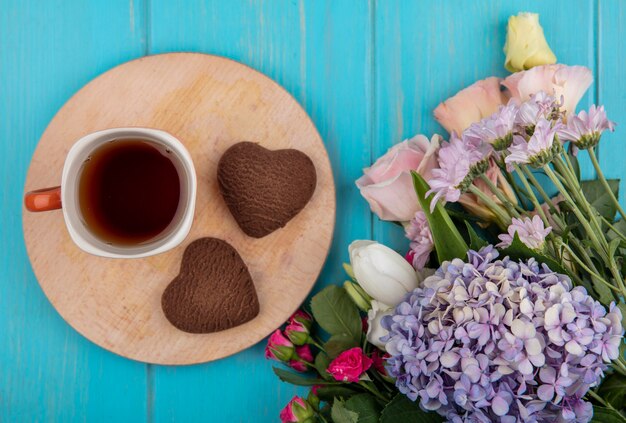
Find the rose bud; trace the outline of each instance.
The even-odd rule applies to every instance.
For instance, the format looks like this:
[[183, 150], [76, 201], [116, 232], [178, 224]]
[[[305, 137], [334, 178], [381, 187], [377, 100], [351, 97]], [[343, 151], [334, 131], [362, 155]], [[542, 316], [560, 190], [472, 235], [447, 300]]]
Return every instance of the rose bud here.
[[511, 72], [526, 70], [539, 65], [552, 64], [556, 63], [557, 59], [546, 41], [543, 29], [539, 22], [539, 15], [535, 13], [522, 12], [515, 16], [511, 16], [508, 21], [506, 41], [504, 49], [506, 55], [505, 68]]
[[269, 338], [265, 351], [265, 356], [267, 359], [271, 359], [283, 362], [289, 362], [293, 357], [295, 352], [294, 345], [282, 334], [280, 330], [276, 330]]
[[309, 403], [301, 397], [295, 396], [280, 413], [279, 417], [280, 417], [282, 423], [315, 423], [314, 413], [315, 414], [313, 409]]
[[359, 309], [366, 312], [369, 310], [371, 298], [367, 294], [358, 284], [349, 281], [345, 281], [343, 286], [345, 290]]
[[361, 377], [372, 365], [372, 360], [365, 355], [360, 347], [356, 347], [343, 352], [331, 362], [327, 370], [337, 381], [357, 383]]
[[399, 254], [390, 248], [376, 242], [359, 240], [350, 244], [349, 248], [350, 260], [358, 283], [370, 297], [391, 307], [397, 306], [407, 293], [418, 287], [418, 278], [414, 268]]
[[313, 363], [314, 359], [312, 352], [309, 345], [305, 345], [301, 346], [295, 346], [295, 355], [293, 359], [288, 362], [288, 366], [295, 370], [299, 372], [303, 372], [307, 371], [307, 363]]
[[373, 364], [372, 364], [375, 370], [382, 375], [387, 375], [386, 368], [385, 370], [384, 364], [384, 360], [390, 357], [391, 356], [387, 353], [382, 353], [382, 352], [378, 350], [374, 350], [371, 357], [372, 359]]
[[296, 323], [296, 322], [301, 324], [307, 328], [309, 330], [310, 330], [313, 322], [313, 318], [310, 314], [305, 311], [301, 309], [299, 309], [291, 316], [288, 322], [289, 324]]
[[314, 385], [311, 389], [307, 397], [307, 401], [315, 410], [319, 410], [320, 399], [319, 399], [317, 390], [322, 386], [320, 385]]
[[309, 333], [309, 329], [303, 324], [298, 321], [294, 321], [288, 324], [284, 332], [286, 336], [293, 344], [298, 346], [307, 344], [310, 339]]

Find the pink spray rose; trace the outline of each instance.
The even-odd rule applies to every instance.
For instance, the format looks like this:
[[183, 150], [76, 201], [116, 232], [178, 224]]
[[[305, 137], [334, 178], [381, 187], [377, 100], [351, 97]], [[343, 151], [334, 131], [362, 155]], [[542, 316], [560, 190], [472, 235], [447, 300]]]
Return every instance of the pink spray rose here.
[[299, 372], [304, 372], [307, 370], [307, 366], [302, 360], [311, 363], [315, 360], [309, 345], [304, 345], [295, 347], [295, 353], [296, 357], [288, 362], [288, 366], [295, 370]]
[[387, 376], [387, 372], [384, 365], [386, 360], [390, 358], [390, 354], [379, 350], [374, 350], [372, 354], [373, 367], [383, 376]]
[[365, 355], [360, 347], [356, 347], [343, 352], [331, 362], [327, 370], [337, 381], [339, 381], [355, 383], [359, 381], [361, 376], [372, 366], [372, 360]]
[[287, 325], [284, 332], [287, 338], [295, 345], [303, 345], [309, 342], [310, 337], [308, 328], [300, 322], [296, 320], [291, 321], [293, 322]]
[[411, 171], [416, 171], [427, 180], [431, 177], [432, 168], [437, 167], [437, 153], [440, 143], [440, 138], [437, 134], [429, 141], [424, 135], [418, 135], [392, 147], [369, 168], [364, 169], [364, 175], [355, 182], [362, 195], [368, 202], [372, 211], [382, 220], [393, 221], [407, 221], [412, 219], [419, 206], [412, 182]]
[[506, 78], [502, 83], [509, 91], [513, 98], [522, 102], [529, 100], [532, 95], [541, 91], [547, 94], [555, 97], [557, 101], [561, 101], [561, 96], [563, 99], [563, 108], [567, 115], [575, 113], [576, 106], [591, 84], [593, 80], [591, 69], [581, 66], [569, 66], [561, 64], [554, 64], [534, 67], [528, 70], [515, 73]]
[[297, 396], [294, 396], [284, 409], [280, 412], [279, 416], [282, 423], [313, 422], [314, 411], [308, 402], [302, 398]]
[[269, 338], [265, 351], [265, 356], [267, 359], [271, 359], [283, 362], [288, 362], [293, 356], [295, 351], [294, 346], [282, 333], [280, 330], [276, 330]]
[[499, 106], [506, 103], [507, 99], [500, 89], [500, 79], [496, 77], [490, 77], [483, 80], [480, 80], [460, 91], [455, 95], [437, 106], [434, 112], [436, 120], [450, 133], [455, 132], [458, 136], [473, 123], [491, 115], [497, 111]]
[[299, 309], [291, 316], [288, 322], [290, 324], [296, 323], [296, 322], [301, 324], [303, 325], [308, 329], [310, 329], [312, 325], [313, 321], [313, 319], [311, 315], [305, 311], [301, 309]]

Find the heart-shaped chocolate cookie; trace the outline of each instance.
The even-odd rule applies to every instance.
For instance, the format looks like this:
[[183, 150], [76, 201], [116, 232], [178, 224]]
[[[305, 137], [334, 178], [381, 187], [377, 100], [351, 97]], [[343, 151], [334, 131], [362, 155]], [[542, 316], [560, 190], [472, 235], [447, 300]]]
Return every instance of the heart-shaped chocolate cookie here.
[[236, 250], [225, 241], [213, 238], [202, 238], [191, 242], [184, 252], [179, 275], [166, 288], [162, 296], [162, 306], [165, 316], [174, 326], [183, 331], [193, 333], [209, 333], [223, 330], [240, 325], [253, 319], [259, 312], [259, 303], [253, 282], [246, 265]]
[[252, 237], [261, 238], [284, 226], [305, 207], [313, 194], [316, 184], [316, 171], [313, 163], [307, 155], [297, 150], [287, 149], [272, 151], [251, 142], [240, 142], [230, 147], [222, 156], [218, 165], [218, 182], [221, 193], [231, 213], [243, 232]]

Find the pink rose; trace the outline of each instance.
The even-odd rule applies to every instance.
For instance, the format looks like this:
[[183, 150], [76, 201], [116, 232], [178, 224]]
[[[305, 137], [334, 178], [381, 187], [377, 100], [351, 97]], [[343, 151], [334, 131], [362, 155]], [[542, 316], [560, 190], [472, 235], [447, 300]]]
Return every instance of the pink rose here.
[[337, 381], [356, 383], [360, 380], [361, 375], [367, 371], [372, 365], [372, 360], [365, 355], [360, 347], [356, 347], [343, 352], [331, 362], [327, 370]]
[[369, 168], [364, 169], [364, 175], [355, 182], [361, 194], [368, 202], [372, 211], [382, 220], [395, 221], [409, 221], [420, 208], [416, 197], [410, 172], [415, 170], [427, 180], [431, 177], [432, 169], [438, 167], [437, 156], [441, 137], [435, 135], [430, 142], [424, 135], [418, 135], [392, 147]]
[[499, 106], [506, 103], [507, 99], [505, 95], [501, 92], [500, 83], [500, 79], [496, 77], [490, 77], [484, 80], [480, 80], [460, 91], [457, 94], [438, 105], [434, 111], [434, 115], [437, 121], [450, 133], [455, 132], [459, 135], [473, 123], [491, 115], [497, 111]]
[[314, 415], [314, 411], [311, 406], [307, 401], [300, 397], [294, 396], [284, 409], [280, 412], [279, 416], [282, 423], [292, 423], [312, 421], [311, 419]]
[[280, 330], [276, 330], [269, 338], [266, 346], [265, 353], [265, 357], [268, 359], [272, 359], [283, 362], [287, 362], [291, 359], [295, 352], [294, 345], [284, 336]]
[[534, 94], [541, 91], [553, 96], [559, 101], [563, 98], [563, 109], [565, 109], [567, 114], [575, 113], [576, 106], [591, 84], [593, 80], [591, 69], [581, 66], [569, 66], [560, 64], [537, 66], [525, 71], [521, 71], [513, 74], [506, 78], [502, 83], [510, 92], [512, 98], [525, 102]]

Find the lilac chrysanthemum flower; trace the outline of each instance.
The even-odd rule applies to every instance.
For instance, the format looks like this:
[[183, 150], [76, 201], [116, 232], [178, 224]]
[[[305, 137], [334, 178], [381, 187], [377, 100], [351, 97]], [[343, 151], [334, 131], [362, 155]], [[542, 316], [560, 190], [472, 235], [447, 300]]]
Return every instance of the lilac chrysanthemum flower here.
[[410, 222], [406, 229], [405, 235], [410, 241], [410, 256], [412, 257], [411, 262], [414, 268], [417, 270], [423, 269], [427, 262], [430, 254], [433, 250], [434, 244], [431, 231], [429, 227], [425, 213], [422, 211], [418, 211]]
[[561, 116], [560, 109], [561, 104], [553, 96], [549, 95], [543, 91], [540, 91], [533, 95], [532, 95], [530, 99], [519, 106], [514, 122], [524, 130], [527, 128], [532, 129], [537, 124], [540, 119], [552, 120]]
[[534, 215], [532, 219], [528, 217], [524, 217], [520, 219], [512, 218], [512, 222], [507, 229], [508, 234], [502, 234], [497, 237], [502, 241], [495, 247], [502, 248], [509, 247], [512, 243], [516, 232], [521, 242], [530, 248], [537, 249], [542, 247], [546, 237], [551, 232], [552, 227], [545, 228], [544, 223], [538, 215]]
[[568, 118], [567, 125], [561, 129], [558, 134], [563, 141], [571, 141], [579, 148], [586, 149], [595, 147], [598, 143], [602, 133], [606, 130], [614, 131], [615, 123], [608, 119], [605, 111], [604, 106], [600, 106], [592, 105], [588, 112], [583, 110], [577, 115], [573, 115]]
[[419, 399], [421, 409], [435, 411], [453, 422], [544, 422], [567, 421], [588, 422], [592, 415], [591, 405], [582, 399], [589, 389], [599, 384], [610, 361], [619, 357], [619, 348], [623, 334], [620, 309], [613, 304], [608, 311], [588, 294], [584, 287], [574, 287], [567, 276], [556, 273], [533, 259], [515, 261], [507, 257], [498, 260], [498, 251], [489, 245], [478, 252], [469, 251], [467, 260], [456, 259], [444, 262], [434, 275], [427, 278], [420, 287], [409, 293], [390, 316], [384, 317], [381, 325], [390, 332], [383, 340], [388, 354], [387, 370], [396, 381], [396, 387], [412, 401]]
[[439, 151], [438, 156], [439, 168], [432, 170], [432, 177], [428, 182], [431, 188], [427, 194], [436, 193], [431, 201], [431, 210], [433, 210], [438, 200], [443, 197], [447, 202], [457, 202], [461, 194], [467, 190], [475, 178], [486, 171], [488, 167], [488, 160], [492, 150], [491, 146], [478, 140], [466, 138], [458, 138], [454, 132], [449, 142], [444, 144]]
[[515, 164], [530, 164], [535, 167], [541, 167], [550, 162], [555, 153], [554, 148], [560, 146], [559, 139], [555, 137], [557, 133], [562, 127], [562, 123], [558, 121], [553, 124], [544, 118], [540, 118], [534, 128], [533, 134], [528, 141], [519, 135], [514, 136], [513, 144], [509, 148], [509, 154], [505, 159], [506, 165]]
[[463, 136], [469, 139], [473, 139], [490, 144], [496, 151], [500, 151], [509, 147], [513, 139], [513, 131], [518, 108], [515, 103], [511, 102], [508, 105], [500, 107], [498, 111], [492, 115], [478, 122], [474, 123], [464, 131]]

